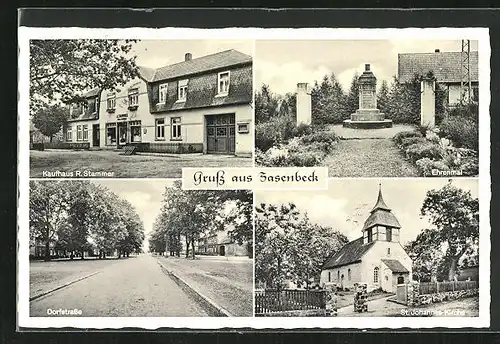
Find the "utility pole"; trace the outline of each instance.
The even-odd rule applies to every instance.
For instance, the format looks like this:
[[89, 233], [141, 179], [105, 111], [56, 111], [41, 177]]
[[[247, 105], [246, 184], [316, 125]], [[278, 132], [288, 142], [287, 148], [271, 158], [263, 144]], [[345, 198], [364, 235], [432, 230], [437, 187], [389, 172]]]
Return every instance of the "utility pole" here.
[[461, 47], [461, 85], [460, 89], [461, 95], [461, 102], [465, 104], [465, 101], [470, 104], [472, 100], [472, 87], [471, 83], [470, 62], [470, 40], [462, 40]]

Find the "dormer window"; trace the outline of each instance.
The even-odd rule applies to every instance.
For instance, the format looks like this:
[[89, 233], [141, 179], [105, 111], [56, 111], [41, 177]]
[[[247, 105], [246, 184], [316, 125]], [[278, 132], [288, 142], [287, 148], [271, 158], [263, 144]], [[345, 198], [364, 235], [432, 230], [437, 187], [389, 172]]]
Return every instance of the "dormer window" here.
[[187, 96], [188, 85], [188, 81], [187, 79], [185, 80], [181, 80], [179, 81], [178, 90], [178, 101], [185, 101]]
[[165, 104], [167, 98], [167, 94], [168, 84], [166, 83], [159, 85], [159, 103]]
[[230, 79], [230, 73], [228, 70], [227, 72], [223, 72], [218, 74], [218, 94], [221, 95], [227, 95], [229, 91]]
[[116, 97], [115, 93], [109, 93], [107, 96], [107, 111], [112, 112], [116, 109]]
[[128, 95], [129, 108], [133, 107], [137, 107], [138, 105], [139, 100], [138, 95], [139, 97], [139, 92], [138, 88], [134, 88], [129, 90]]

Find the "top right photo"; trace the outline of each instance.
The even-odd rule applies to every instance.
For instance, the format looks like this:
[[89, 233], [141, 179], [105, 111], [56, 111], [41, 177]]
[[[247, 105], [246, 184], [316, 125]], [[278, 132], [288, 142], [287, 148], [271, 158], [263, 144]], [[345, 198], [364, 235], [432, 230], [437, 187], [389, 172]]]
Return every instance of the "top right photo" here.
[[307, 166], [327, 166], [331, 177], [476, 177], [479, 173], [479, 73], [478, 40], [456, 40], [256, 40], [255, 45], [254, 67], [255, 89], [255, 165], [264, 167]]

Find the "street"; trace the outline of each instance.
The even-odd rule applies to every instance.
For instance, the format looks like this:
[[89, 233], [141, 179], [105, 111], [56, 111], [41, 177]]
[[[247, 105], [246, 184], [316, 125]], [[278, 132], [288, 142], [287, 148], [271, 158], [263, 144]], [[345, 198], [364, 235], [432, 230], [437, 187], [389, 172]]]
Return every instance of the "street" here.
[[99, 273], [30, 302], [30, 316], [46, 316], [50, 310], [66, 309], [71, 310], [75, 309], [80, 310], [83, 317], [101, 317], [105, 316], [122, 317], [131, 317], [135, 316], [148, 317], [159, 317], [208, 316], [207, 312], [197, 303], [193, 300], [170, 278], [162, 271], [155, 258], [146, 254], [119, 260], [101, 269]]

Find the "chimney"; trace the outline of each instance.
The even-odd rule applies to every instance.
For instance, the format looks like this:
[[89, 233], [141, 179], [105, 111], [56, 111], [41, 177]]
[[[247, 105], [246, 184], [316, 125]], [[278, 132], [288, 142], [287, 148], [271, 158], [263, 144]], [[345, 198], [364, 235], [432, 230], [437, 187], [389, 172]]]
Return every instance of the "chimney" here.
[[435, 49], [435, 53], [439, 53], [440, 51], [440, 49]]
[[370, 64], [365, 64], [365, 71], [370, 71]]
[[190, 53], [186, 53], [185, 56], [185, 61], [189, 61], [192, 60], [192, 54]]
[[297, 86], [296, 107], [297, 125], [301, 124], [301, 123], [310, 125], [312, 120], [311, 116], [312, 114], [312, 109], [311, 96], [309, 92], [307, 83], [298, 83]]

